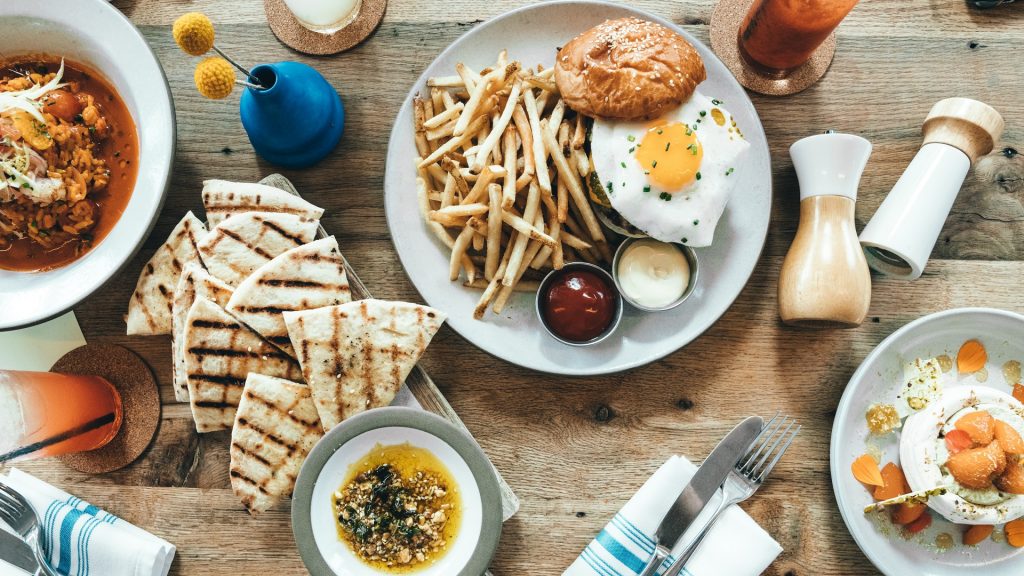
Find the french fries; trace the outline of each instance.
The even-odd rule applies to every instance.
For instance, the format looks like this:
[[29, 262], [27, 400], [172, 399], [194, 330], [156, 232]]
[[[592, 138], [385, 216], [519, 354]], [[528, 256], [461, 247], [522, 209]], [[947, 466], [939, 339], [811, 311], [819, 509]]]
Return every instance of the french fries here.
[[417, 180], [417, 202], [426, 225], [450, 250], [448, 277], [481, 292], [473, 317], [480, 319], [489, 308], [500, 314], [513, 293], [536, 291], [544, 274], [574, 260], [609, 264], [612, 252], [590, 204], [586, 187], [591, 168], [585, 148], [586, 120], [566, 106], [559, 94], [551, 68], [526, 69], [502, 50], [495, 63], [477, 71], [459, 62], [451, 75], [427, 80], [427, 94], [414, 100]]

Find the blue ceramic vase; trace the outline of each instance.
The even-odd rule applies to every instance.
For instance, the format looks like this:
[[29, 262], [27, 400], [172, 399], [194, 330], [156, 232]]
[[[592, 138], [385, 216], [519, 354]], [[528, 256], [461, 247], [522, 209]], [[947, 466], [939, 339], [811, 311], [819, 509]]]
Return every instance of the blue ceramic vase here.
[[287, 168], [303, 168], [313, 165], [328, 155], [335, 147], [341, 138], [344, 122], [344, 109], [341, 99], [335, 90], [318, 71], [305, 64], [287, 61], [271, 64], [263, 64], [252, 69], [252, 74], [265, 89], [247, 88], [241, 97], [240, 107], [241, 121], [257, 154], [272, 163]]

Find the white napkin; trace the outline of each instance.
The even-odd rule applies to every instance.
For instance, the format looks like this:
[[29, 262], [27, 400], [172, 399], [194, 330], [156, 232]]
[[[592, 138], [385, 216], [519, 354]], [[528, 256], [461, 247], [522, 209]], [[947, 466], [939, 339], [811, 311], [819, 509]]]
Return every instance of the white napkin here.
[[174, 546], [160, 538], [62, 491], [55, 487], [13, 467], [4, 481], [20, 493], [33, 505], [43, 525], [43, 548], [53, 567], [63, 576], [167, 576], [176, 550]]
[[49, 371], [53, 364], [66, 353], [81, 346], [86, 343], [79, 325], [73, 312], [69, 312], [57, 318], [28, 328], [5, 332], [0, 332], [0, 369], [32, 371]]
[[[698, 468], [684, 457], [674, 455], [658, 469], [584, 550], [578, 559], [564, 572], [562, 576], [635, 576], [642, 572], [655, 550], [654, 536], [661, 519]], [[730, 506], [719, 518], [681, 574], [691, 576], [755, 576], [762, 573], [783, 550], [778, 543], [738, 506]], [[661, 574], [673, 563], [679, 552], [696, 534], [696, 530], [688, 530], [657, 574]], [[698, 518], [695, 525], [711, 514], [722, 495], [719, 491]]]

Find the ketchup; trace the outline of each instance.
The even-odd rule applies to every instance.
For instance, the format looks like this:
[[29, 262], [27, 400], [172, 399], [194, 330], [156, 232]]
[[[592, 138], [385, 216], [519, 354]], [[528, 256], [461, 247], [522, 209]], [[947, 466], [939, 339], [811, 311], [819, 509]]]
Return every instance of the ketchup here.
[[563, 339], [575, 342], [585, 342], [601, 336], [612, 323], [618, 304], [614, 290], [605, 279], [593, 272], [582, 270], [569, 271], [554, 279], [549, 285], [543, 300], [543, 311], [546, 322], [551, 331]]

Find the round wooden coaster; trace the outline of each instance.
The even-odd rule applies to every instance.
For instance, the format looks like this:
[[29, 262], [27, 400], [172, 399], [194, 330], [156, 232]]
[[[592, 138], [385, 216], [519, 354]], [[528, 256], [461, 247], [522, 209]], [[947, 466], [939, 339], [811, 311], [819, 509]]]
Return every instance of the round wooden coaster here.
[[780, 96], [795, 94], [807, 88], [819, 80], [827, 71], [832, 61], [836, 47], [836, 33], [831, 34], [814, 53], [810, 60], [784, 78], [774, 78], [758, 71], [747, 65], [739, 51], [737, 39], [740, 28], [754, 0], [720, 0], [713, 12], [710, 23], [710, 37], [713, 50], [734, 75], [741, 85], [752, 91], [767, 95]]
[[101, 449], [59, 457], [64, 464], [77, 471], [94, 474], [106, 473], [123, 468], [136, 460], [147, 448], [156, 434], [161, 418], [161, 404], [156, 380], [147, 364], [133, 352], [121, 346], [106, 344], [87, 344], [69, 352], [58, 360], [51, 368], [51, 372], [100, 376], [111, 382], [120, 393], [123, 407], [123, 423], [117, 436]]
[[351, 24], [333, 34], [323, 34], [311, 31], [300, 24], [282, 0], [264, 0], [265, 10], [270, 28], [282, 43], [300, 52], [315, 55], [325, 55], [338, 53], [352, 48], [367, 38], [376, 30], [383, 18], [386, 10], [387, 0], [362, 0], [357, 17]]

